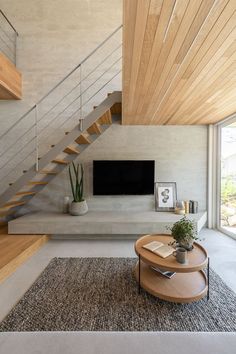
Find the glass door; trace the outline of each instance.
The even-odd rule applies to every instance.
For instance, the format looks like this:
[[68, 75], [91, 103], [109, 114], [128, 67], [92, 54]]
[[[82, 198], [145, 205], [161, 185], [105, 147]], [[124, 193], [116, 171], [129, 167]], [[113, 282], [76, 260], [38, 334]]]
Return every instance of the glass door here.
[[236, 238], [236, 118], [227, 123], [223, 123], [220, 127], [219, 131], [220, 145], [220, 163], [219, 167], [220, 171], [219, 176], [220, 193], [219, 204], [219, 212], [218, 225], [220, 230]]

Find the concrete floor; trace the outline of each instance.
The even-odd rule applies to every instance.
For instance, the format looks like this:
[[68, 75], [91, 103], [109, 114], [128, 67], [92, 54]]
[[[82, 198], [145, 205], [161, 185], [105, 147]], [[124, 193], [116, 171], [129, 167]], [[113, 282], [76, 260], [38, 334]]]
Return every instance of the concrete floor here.
[[[236, 334], [221, 333], [217, 334], [209, 333], [166, 333], [162, 332], [152, 333], [116, 333], [98, 332], [52, 333], [0, 333], [0, 354], [47, 353], [53, 354], [70, 353], [84, 353], [88, 354], [97, 353], [146, 353], [180, 353], [196, 354], [207, 353], [231, 354], [235, 353], [236, 343]], [[24, 264], [0, 286], [0, 319], [1, 321], [14, 305], [31, 285], [53, 257], [134, 257], [133, 240], [51, 240], [39, 250], [40, 251]], [[202, 244], [207, 248], [211, 261], [211, 266], [236, 293], [236, 241], [218, 232], [205, 229], [201, 233]]]

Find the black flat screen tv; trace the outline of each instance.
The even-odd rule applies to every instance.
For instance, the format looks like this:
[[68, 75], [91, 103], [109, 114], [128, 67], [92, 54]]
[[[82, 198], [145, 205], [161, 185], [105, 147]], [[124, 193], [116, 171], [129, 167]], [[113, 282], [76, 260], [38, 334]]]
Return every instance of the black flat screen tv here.
[[93, 163], [93, 195], [147, 195], [154, 194], [154, 182], [155, 160], [150, 160], [95, 160]]

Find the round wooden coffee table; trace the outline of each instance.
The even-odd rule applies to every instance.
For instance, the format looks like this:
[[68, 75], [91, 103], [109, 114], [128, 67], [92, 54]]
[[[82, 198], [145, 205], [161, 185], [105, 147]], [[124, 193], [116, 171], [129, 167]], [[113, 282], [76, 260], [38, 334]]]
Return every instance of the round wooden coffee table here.
[[[199, 244], [195, 242], [194, 245], [194, 249], [188, 253], [188, 259], [186, 264], [181, 264], [177, 262], [175, 257], [171, 255], [166, 258], [162, 258], [150, 251], [143, 248], [143, 245], [153, 241], [158, 241], [164, 244], [168, 244], [174, 240], [170, 235], [145, 235], [138, 239], [135, 244], [135, 251], [139, 258], [139, 260], [135, 268], [135, 275], [139, 285], [139, 292], [141, 287], [151, 294], [161, 299], [178, 303], [190, 303], [199, 300], [207, 295], [209, 299], [209, 259], [206, 250]], [[151, 267], [160, 268], [158, 269], [172, 271], [177, 273], [173, 277], [169, 279], [153, 270]], [[202, 269], [207, 268], [207, 276]]]

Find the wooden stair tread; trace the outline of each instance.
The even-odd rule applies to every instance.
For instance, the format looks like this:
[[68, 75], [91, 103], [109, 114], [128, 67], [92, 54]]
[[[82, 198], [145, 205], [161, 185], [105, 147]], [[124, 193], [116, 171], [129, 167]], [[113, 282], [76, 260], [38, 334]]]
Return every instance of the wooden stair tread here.
[[27, 196], [34, 195], [38, 192], [34, 191], [24, 191], [20, 192], [18, 192], [17, 191], [16, 196]]
[[97, 122], [93, 123], [87, 130], [87, 132], [90, 134], [95, 134], [100, 135], [102, 132], [101, 125]]
[[74, 141], [78, 144], [91, 144], [91, 142], [85, 134], [82, 134]]
[[104, 125], [108, 125], [112, 124], [112, 117], [111, 110], [109, 110], [103, 114], [97, 121], [99, 124]]
[[34, 185], [44, 185], [48, 184], [48, 182], [42, 181], [31, 181], [27, 184]]
[[9, 202], [3, 205], [5, 206], [2, 207], [13, 207], [20, 206], [26, 204], [26, 201], [11, 201], [13, 202]]
[[63, 151], [64, 153], [71, 154], [77, 154], [78, 156], [79, 152], [75, 147], [71, 146], [67, 146]]
[[70, 163], [70, 161], [63, 160], [59, 159], [55, 159], [51, 161], [54, 163], [61, 164], [63, 165], [66, 165]]
[[56, 175], [60, 172], [56, 171], [51, 170], [53, 171], [47, 170], [43, 170], [38, 172], [41, 174], [54, 175]]

